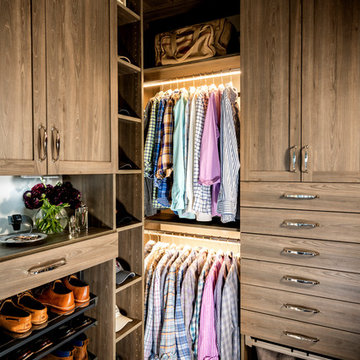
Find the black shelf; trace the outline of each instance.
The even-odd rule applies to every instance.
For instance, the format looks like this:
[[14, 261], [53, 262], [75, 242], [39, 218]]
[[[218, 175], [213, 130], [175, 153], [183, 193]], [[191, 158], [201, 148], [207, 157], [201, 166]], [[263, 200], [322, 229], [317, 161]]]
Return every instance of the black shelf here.
[[87, 307], [81, 308], [77, 308], [72, 314], [68, 315], [59, 315], [52, 312], [48, 310], [49, 319], [48, 324], [45, 328], [38, 330], [33, 330], [29, 336], [25, 338], [16, 339], [12, 337], [0, 329], [0, 359], [8, 354], [33, 341], [49, 333], [53, 330], [77, 317], [87, 311], [95, 307], [97, 303], [98, 298], [94, 295], [90, 293], [90, 303]]

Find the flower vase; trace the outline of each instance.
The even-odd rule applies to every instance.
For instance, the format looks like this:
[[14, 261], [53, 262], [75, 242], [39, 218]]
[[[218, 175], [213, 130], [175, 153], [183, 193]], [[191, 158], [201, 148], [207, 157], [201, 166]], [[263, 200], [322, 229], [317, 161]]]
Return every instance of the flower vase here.
[[38, 211], [35, 216], [35, 224], [38, 231], [47, 234], [52, 234], [59, 233], [63, 232], [67, 225], [68, 221], [68, 216], [66, 211], [63, 206], [51, 206], [51, 209], [45, 209], [42, 206]]

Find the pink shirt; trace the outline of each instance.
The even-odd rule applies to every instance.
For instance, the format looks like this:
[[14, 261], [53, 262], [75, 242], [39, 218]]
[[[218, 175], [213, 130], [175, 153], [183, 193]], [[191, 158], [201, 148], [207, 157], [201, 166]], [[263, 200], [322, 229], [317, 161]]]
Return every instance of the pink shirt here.
[[214, 294], [214, 290], [217, 279], [223, 261], [223, 257], [221, 260], [216, 260], [211, 269], [206, 279], [202, 299], [200, 318], [200, 323], [198, 343], [198, 360], [215, 360], [219, 359], [216, 337], [215, 320]]

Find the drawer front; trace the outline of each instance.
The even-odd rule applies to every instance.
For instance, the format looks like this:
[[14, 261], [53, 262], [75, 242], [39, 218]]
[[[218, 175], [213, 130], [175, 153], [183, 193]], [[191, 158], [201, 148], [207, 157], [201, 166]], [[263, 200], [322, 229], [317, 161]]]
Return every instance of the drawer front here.
[[355, 242], [360, 243], [360, 214], [335, 213], [307, 211], [269, 209], [247, 208], [241, 208], [241, 232], [274, 235], [308, 238], [349, 242]]
[[[0, 263], [0, 300], [29, 289], [33, 288], [75, 272], [83, 270], [109, 260], [117, 256], [117, 233], [107, 235], [87, 240], [26, 256], [6, 261]], [[40, 272], [36, 274], [36, 271], [55, 264], [54, 268], [50, 271]]]
[[[254, 260], [242, 259], [241, 264], [241, 282], [244, 284], [254, 285], [274, 289], [282, 290], [309, 295], [319, 296], [326, 298], [360, 303], [360, 274], [341, 272], [323, 269], [308, 268], [304, 267], [273, 263]], [[313, 284], [306, 284], [294, 281], [303, 279], [316, 282]]]
[[323, 241], [319, 240], [262, 235], [242, 234], [241, 239], [241, 250], [242, 258], [261, 260], [296, 265], [330, 269], [360, 273], [360, 244], [330, 241]]
[[360, 212], [360, 184], [301, 183], [288, 183], [266, 182], [261, 183], [257, 182], [241, 182], [241, 205], [249, 207], [282, 208], [290, 209], [307, 210], [345, 212]]
[[286, 318], [324, 326], [352, 332], [360, 333], [360, 304], [356, 304], [347, 302], [332, 300], [277, 290], [269, 289], [248, 285], [241, 285], [241, 305], [243, 309], [259, 312]]
[[[342, 331], [292, 320], [284, 319], [277, 317], [244, 310], [241, 310], [241, 330], [242, 334], [250, 336], [308, 351], [341, 359], [346, 360], [358, 360], [360, 352], [360, 335], [349, 332]], [[298, 339], [294, 338], [295, 334], [299, 334], [302, 338]]]

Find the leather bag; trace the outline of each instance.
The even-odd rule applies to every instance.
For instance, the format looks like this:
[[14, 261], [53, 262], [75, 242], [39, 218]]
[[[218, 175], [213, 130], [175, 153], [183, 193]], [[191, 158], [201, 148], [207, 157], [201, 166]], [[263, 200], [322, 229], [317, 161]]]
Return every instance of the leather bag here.
[[182, 63], [192, 61], [208, 58], [217, 55], [225, 55], [227, 46], [231, 38], [232, 26], [230, 22], [223, 18], [206, 23], [194, 25], [168, 32], [161, 33], [155, 36], [155, 54], [156, 66]]

